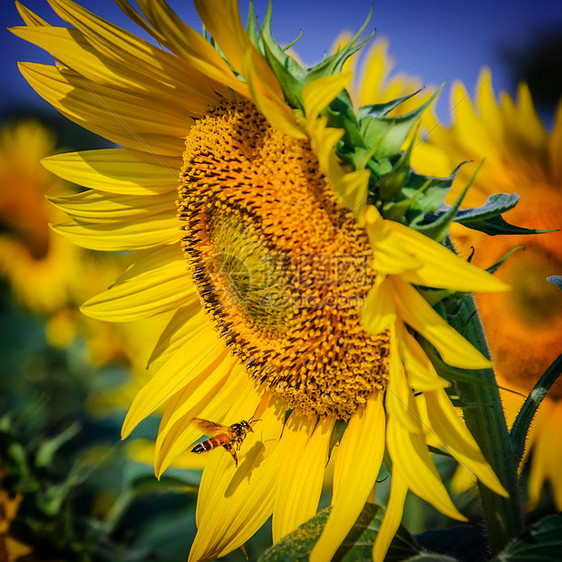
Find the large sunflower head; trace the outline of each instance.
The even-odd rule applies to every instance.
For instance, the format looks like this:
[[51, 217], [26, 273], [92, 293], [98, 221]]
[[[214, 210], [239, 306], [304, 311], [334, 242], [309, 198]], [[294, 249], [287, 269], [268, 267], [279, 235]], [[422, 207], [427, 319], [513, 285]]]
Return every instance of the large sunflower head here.
[[[431, 128], [427, 144], [420, 146], [415, 162], [424, 169], [445, 170], [461, 161], [486, 159], [465, 201], [479, 206], [496, 190], [519, 194], [522, 202], [504, 215], [510, 223], [521, 227], [552, 230], [538, 235], [488, 236], [484, 233], [460, 227], [451, 232], [461, 255], [473, 254], [473, 264], [487, 266], [498, 261], [516, 246], [521, 246], [499, 269], [497, 275], [513, 287], [510, 293], [477, 295], [477, 300], [500, 384], [527, 394], [542, 374], [561, 352], [560, 335], [562, 328], [562, 292], [546, 278], [559, 274], [562, 270], [562, 234], [559, 229], [562, 210], [562, 103], [554, 115], [552, 131], [548, 131], [537, 114], [527, 84], [520, 83], [515, 101], [505, 92], [497, 100], [492, 85], [491, 71], [483, 69], [472, 100], [462, 83], [455, 83], [451, 101], [453, 120], [449, 126], [439, 125]], [[553, 483], [557, 507], [562, 508], [561, 468], [557, 453], [562, 446], [557, 428], [562, 410], [562, 382], [558, 381], [551, 389], [533, 425], [531, 442], [538, 440], [531, 468], [530, 488], [531, 504], [536, 505], [545, 478]], [[507, 417], [513, 421], [522, 401], [516, 394], [506, 392], [503, 397]], [[461, 170], [450, 192], [451, 200], [457, 197], [462, 188], [462, 181], [472, 172], [468, 167]]]
[[[107, 22], [68, 0], [49, 0], [52, 7], [72, 28], [52, 27], [25, 8], [19, 8], [27, 25], [12, 31], [50, 52], [58, 61], [56, 67], [22, 63], [20, 68], [31, 85], [63, 114], [122, 147], [60, 155], [44, 160], [48, 169], [87, 188], [83, 193], [56, 201], [72, 218], [54, 228], [73, 242], [94, 249], [136, 251], [137, 260], [111, 287], [84, 305], [85, 313], [103, 320], [127, 321], [164, 314], [174, 314], [154, 347], [149, 367], [155, 374], [134, 399], [123, 427], [124, 436], [155, 409], [164, 408], [154, 458], [158, 476], [201, 435], [201, 424], [209, 432], [219, 424], [234, 437], [228, 447], [238, 458], [211, 451], [199, 487], [196, 536], [190, 559], [216, 559], [244, 543], [273, 513], [273, 537], [275, 542], [316, 513], [328, 456], [337, 454], [331, 515], [311, 559], [329, 560], [353, 524], [374, 487], [386, 446], [393, 464], [393, 492], [373, 556], [382, 559], [399, 521], [408, 488], [448, 515], [459, 518], [430, 457], [425, 434], [437, 436], [447, 450], [499, 494], [505, 492], [447, 397], [445, 380], [440, 378], [417, 340], [428, 340], [448, 364], [468, 368], [487, 367], [490, 362], [448, 325], [416, 287], [441, 288], [451, 291], [502, 290], [506, 287], [491, 276], [460, 259], [438, 241], [446, 239], [446, 226], [431, 223], [453, 179], [417, 175], [408, 166], [413, 143], [401, 148], [426, 104], [397, 118], [388, 114], [407, 98], [363, 106], [356, 111], [347, 89], [353, 73], [340, 72], [347, 58], [361, 47], [356, 37], [313, 68], [305, 70], [272, 39], [270, 10], [261, 26], [242, 26], [236, 0], [196, 0], [195, 4], [207, 33], [202, 36], [178, 18], [163, 0], [138, 2], [138, 11], [124, 0], [117, 3], [159, 46]], [[241, 430], [249, 419], [254, 431]]]

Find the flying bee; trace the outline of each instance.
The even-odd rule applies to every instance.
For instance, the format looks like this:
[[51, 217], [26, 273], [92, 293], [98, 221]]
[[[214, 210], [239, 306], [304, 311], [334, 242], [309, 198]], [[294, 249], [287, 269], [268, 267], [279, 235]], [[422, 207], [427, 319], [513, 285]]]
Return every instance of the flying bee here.
[[191, 452], [200, 454], [204, 452], [209, 451], [221, 446], [233, 456], [236, 466], [238, 465], [238, 459], [236, 451], [240, 449], [240, 447], [248, 432], [253, 432], [251, 424], [261, 420], [250, 420], [249, 422], [245, 420], [228, 426], [199, 418], [193, 418], [192, 422], [204, 433], [211, 437], [197, 444], [191, 451]]

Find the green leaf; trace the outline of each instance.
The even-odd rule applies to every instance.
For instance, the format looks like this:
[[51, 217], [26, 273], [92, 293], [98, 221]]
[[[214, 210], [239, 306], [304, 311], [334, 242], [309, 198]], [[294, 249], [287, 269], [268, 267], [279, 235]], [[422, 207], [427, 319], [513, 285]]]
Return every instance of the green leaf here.
[[556, 286], [560, 289], [562, 289], [562, 276], [549, 276], [551, 277], [547, 277], [547, 280]]
[[[501, 214], [515, 207], [520, 198], [516, 193], [510, 194], [503, 193], [491, 195], [483, 206], [475, 208], [461, 210], [456, 213], [454, 221], [459, 223], [469, 228], [480, 231], [490, 235], [499, 235], [504, 234], [508, 235], [531, 234], [535, 234], [551, 232], [556, 230], [549, 230], [529, 229], [512, 225], [506, 222], [501, 216]], [[448, 205], [442, 205], [430, 222], [434, 222], [440, 219], [442, 215], [450, 213], [451, 209]]]
[[486, 202], [480, 207], [462, 210], [458, 213], [457, 217], [459, 220], [474, 221], [496, 217], [509, 210], [515, 207], [521, 197], [516, 193], [509, 194], [505, 193], [497, 193], [489, 196]]
[[510, 541], [507, 545], [491, 562], [521, 562], [525, 561], [540, 562], [559, 562], [562, 549], [562, 514], [556, 514], [544, 518], [530, 528], [531, 529], [523, 535]]
[[559, 355], [537, 382], [525, 401], [518, 414], [512, 426], [510, 433], [513, 449], [514, 459], [518, 466], [523, 456], [527, 436], [531, 423], [538, 408], [548, 391], [556, 381], [562, 372], [562, 355]]
[[519, 235], [540, 234], [552, 232], [556, 231], [556, 229], [545, 230], [535, 229], [529, 229], [512, 225], [507, 222], [500, 215], [489, 219], [474, 221], [460, 220], [456, 219], [456, 222], [458, 222], [469, 228], [483, 232], [491, 236], [498, 235]]
[[[384, 515], [384, 509], [377, 505], [368, 503], [364, 507], [355, 524], [336, 553], [333, 559], [348, 562], [372, 559], [372, 548]], [[265, 552], [260, 559], [260, 562], [279, 562], [289, 560], [307, 560], [327, 521], [331, 508], [327, 507], [319, 513]], [[391, 544], [385, 560], [390, 561], [408, 560], [419, 554], [420, 550], [415, 540], [405, 528], [401, 526]]]

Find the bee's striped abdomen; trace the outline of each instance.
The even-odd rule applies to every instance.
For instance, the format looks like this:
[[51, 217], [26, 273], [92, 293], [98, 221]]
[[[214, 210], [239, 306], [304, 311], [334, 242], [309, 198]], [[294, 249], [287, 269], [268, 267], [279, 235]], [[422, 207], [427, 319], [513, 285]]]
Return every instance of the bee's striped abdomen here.
[[217, 447], [223, 446], [230, 441], [230, 437], [224, 433], [219, 435], [215, 436], [208, 439], [199, 443], [193, 448], [191, 452], [200, 454], [201, 453], [212, 450]]

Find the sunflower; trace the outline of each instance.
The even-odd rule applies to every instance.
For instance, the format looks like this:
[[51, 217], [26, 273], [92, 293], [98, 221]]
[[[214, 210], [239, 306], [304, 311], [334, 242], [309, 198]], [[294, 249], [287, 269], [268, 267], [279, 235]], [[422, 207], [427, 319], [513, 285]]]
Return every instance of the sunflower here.
[[[468, 205], [480, 205], [495, 191], [518, 193], [521, 202], [504, 216], [512, 224], [528, 228], [559, 229], [562, 212], [562, 103], [558, 107], [550, 134], [536, 113], [528, 87], [520, 83], [516, 102], [505, 92], [498, 103], [495, 98], [490, 71], [486, 69], [481, 72], [473, 102], [461, 82], [454, 85], [451, 103], [454, 120], [449, 127], [438, 125], [430, 129], [428, 145], [420, 146], [413, 164], [440, 172], [465, 160], [485, 161], [466, 197]], [[562, 273], [562, 235], [560, 231], [536, 235], [496, 236], [491, 238], [480, 232], [459, 227], [451, 233], [462, 256], [474, 252], [472, 263], [486, 267], [496, 262], [516, 246], [523, 246], [503, 264], [496, 275], [514, 287], [512, 292], [493, 295], [478, 294], [477, 300], [500, 385], [526, 395], [545, 370], [561, 352], [560, 335], [562, 331], [562, 293], [545, 278]], [[529, 443], [533, 448], [529, 485], [530, 505], [536, 506], [545, 480], [551, 480], [557, 509], [562, 509], [562, 437], [557, 429], [562, 418], [562, 381], [557, 381], [539, 409], [531, 430]], [[513, 421], [523, 399], [510, 391], [502, 395], [507, 420]], [[467, 167], [460, 170], [457, 183], [450, 192], [451, 202], [459, 193], [463, 182], [472, 171]]]
[[[236, 458], [216, 451], [209, 454], [199, 489], [196, 517], [198, 530], [189, 560], [217, 559], [245, 543], [271, 515], [275, 543], [316, 513], [327, 459], [336, 454], [331, 515], [310, 559], [329, 560], [354, 523], [374, 487], [386, 447], [392, 462], [392, 485], [387, 513], [373, 552], [381, 561], [400, 521], [406, 492], [411, 490], [450, 517], [464, 519], [452, 503], [430, 457], [425, 439], [426, 429], [489, 488], [505, 496], [503, 488], [446, 395], [447, 382], [439, 377], [414, 335], [427, 339], [450, 365], [474, 369], [491, 364], [432, 308], [415, 286], [463, 291], [479, 290], [502, 291], [507, 286], [406, 225], [384, 217], [368, 196], [373, 153], [384, 164], [407, 132], [383, 135], [376, 144], [354, 152], [346, 142], [346, 130], [333, 123], [354, 123], [346, 91], [353, 74], [340, 71], [346, 57], [359, 48], [354, 42], [307, 73], [270, 38], [270, 11], [258, 34], [253, 24], [244, 29], [235, 0], [196, 0], [195, 4], [208, 35], [201, 36], [177, 17], [164, 1], [139, 2], [140, 12], [123, 0], [117, 3], [159, 46], [107, 22], [69, 0], [49, 0], [54, 11], [72, 27], [53, 27], [20, 5], [26, 26], [11, 31], [50, 52], [58, 60], [55, 67], [22, 62], [21, 71], [35, 90], [68, 118], [122, 146], [118, 148], [58, 155], [43, 160], [48, 170], [89, 189], [55, 202], [72, 217], [54, 228], [68, 239], [89, 249], [134, 251], [137, 259], [109, 289], [85, 303], [83, 311], [94, 318], [119, 322], [173, 314], [151, 353], [152, 378], [134, 399], [122, 429], [125, 438], [144, 417], [164, 407], [155, 450], [155, 471], [159, 477], [179, 454], [201, 437], [195, 417], [226, 425], [247, 422], [250, 428]], [[343, 161], [338, 147], [364, 163]], [[343, 432], [338, 447], [331, 448], [331, 439]]]

